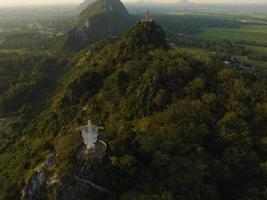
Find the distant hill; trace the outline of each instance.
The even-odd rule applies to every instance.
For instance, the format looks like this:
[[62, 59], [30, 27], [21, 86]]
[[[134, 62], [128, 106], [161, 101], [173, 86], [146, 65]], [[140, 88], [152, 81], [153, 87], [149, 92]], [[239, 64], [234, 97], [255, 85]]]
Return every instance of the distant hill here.
[[78, 19], [74, 28], [68, 32], [67, 37], [65, 43], [65, 49], [69, 51], [74, 51], [79, 50], [84, 47], [95, 42], [105, 39], [109, 37], [114, 37], [122, 34], [129, 28], [130, 22], [131, 17], [126, 8], [120, 0], [98, 0], [91, 4], [85, 9], [81, 13]]
[[84, 9], [89, 5], [97, 1], [95, 0], [85, 0], [79, 5], [79, 9], [82, 10]]

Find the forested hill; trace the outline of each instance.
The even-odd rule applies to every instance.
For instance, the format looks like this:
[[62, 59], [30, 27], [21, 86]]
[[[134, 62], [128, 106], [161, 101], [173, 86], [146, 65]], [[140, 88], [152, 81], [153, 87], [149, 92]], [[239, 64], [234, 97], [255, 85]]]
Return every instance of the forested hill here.
[[[265, 199], [267, 183], [266, 150], [266, 136], [267, 98], [266, 83], [250, 72], [238, 71], [224, 65], [215, 58], [183, 53], [168, 46], [163, 29], [154, 21], [141, 21], [130, 29], [123, 37], [95, 44], [86, 48], [76, 55], [68, 64], [67, 72], [62, 74], [57, 84], [57, 92], [46, 96], [52, 102], [39, 113], [28, 116], [26, 112], [18, 112], [10, 119], [9, 128], [17, 131], [1, 138], [0, 176], [6, 182], [1, 182], [1, 199], [18, 199], [23, 188], [33, 175], [33, 171], [44, 162], [51, 154], [55, 156], [55, 162], [49, 170], [44, 172], [45, 182], [37, 196], [42, 199], [67, 199], [71, 198], [96, 200], [103, 199], [186, 199], [190, 200], [201, 199], [219, 199], [239, 200]], [[88, 119], [106, 128], [101, 133], [101, 137], [108, 145], [108, 153], [101, 163], [92, 161], [94, 182], [108, 189], [110, 193], [101, 195], [88, 186], [80, 183], [74, 176], [77, 162], [77, 149], [81, 143], [81, 137], [76, 128], [86, 123]], [[28, 106], [29, 102], [19, 103], [18, 107]], [[12, 96], [9, 103], [17, 99]], [[24, 93], [30, 89], [26, 86]], [[22, 120], [24, 126], [19, 126]], [[25, 181], [20, 179], [25, 176]]]

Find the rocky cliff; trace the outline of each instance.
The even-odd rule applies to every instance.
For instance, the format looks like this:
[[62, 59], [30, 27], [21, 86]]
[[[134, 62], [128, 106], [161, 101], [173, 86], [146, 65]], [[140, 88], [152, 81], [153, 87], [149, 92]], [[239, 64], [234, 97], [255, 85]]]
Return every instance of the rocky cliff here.
[[[91, 160], [77, 153], [77, 159], [74, 170], [70, 173], [65, 173], [58, 175], [54, 170], [56, 167], [56, 157], [53, 155], [48, 158], [41, 166], [36, 169], [26, 183], [24, 189], [22, 193], [22, 200], [40, 200], [45, 199], [68, 200], [81, 200], [91, 195], [101, 197], [105, 197], [109, 192], [107, 189], [97, 184], [97, 178], [94, 172], [95, 170], [91, 163]], [[96, 161], [100, 162], [101, 160]]]
[[79, 6], [79, 10], [83, 10], [89, 5], [97, 1], [95, 0], [84, 0]]
[[79, 50], [88, 45], [101, 40], [106, 39], [110, 37], [115, 37], [120, 35], [126, 31], [131, 23], [131, 18], [127, 10], [120, 0], [99, 0], [89, 5], [85, 10], [84, 9], [81, 13], [74, 28], [68, 32], [65, 43], [65, 49], [68, 51], [75, 51]]

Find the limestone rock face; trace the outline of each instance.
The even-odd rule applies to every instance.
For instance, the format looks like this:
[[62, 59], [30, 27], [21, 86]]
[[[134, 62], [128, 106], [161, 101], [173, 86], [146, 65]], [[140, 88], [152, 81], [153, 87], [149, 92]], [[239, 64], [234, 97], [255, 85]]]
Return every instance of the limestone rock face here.
[[57, 182], [53, 187], [53, 192], [56, 197], [55, 199], [60, 200], [81, 200], [87, 198], [91, 196], [95, 197], [99, 197], [99, 199], [103, 199], [106, 195], [107, 193], [105, 189], [95, 183], [94, 182], [95, 178], [94, 171], [90, 163], [85, 158], [81, 157], [79, 157], [76, 163], [75, 168], [74, 174], [63, 175], [63, 176], [59, 178]]
[[97, 0], [85, 0], [79, 5], [79, 9], [82, 10], [84, 9], [89, 5], [95, 2]]
[[76, 24], [75, 28], [74, 28], [68, 32], [64, 46], [67, 51], [77, 51], [95, 42], [109, 38], [118, 36], [124, 33], [130, 26], [131, 22], [131, 18], [127, 10], [120, 0], [97, 0], [97, 1], [89, 5], [86, 9], [82, 11]]
[[23, 191], [23, 195], [22, 199], [25, 200], [35, 200], [40, 199], [40, 195], [41, 191], [43, 188], [45, 184], [45, 177], [43, 173], [39, 171], [36, 171], [32, 176], [26, 185]]
[[27, 182], [22, 192], [22, 199], [25, 200], [35, 200], [42, 199], [44, 194], [47, 187], [47, 179], [44, 172], [48, 170], [49, 168], [53, 166], [56, 160], [56, 158], [54, 155], [50, 155], [47, 160], [38, 167], [33, 173], [33, 174]]
[[[76, 179], [77, 174], [83, 174], [88, 180], [92, 181], [93, 176], [93, 172], [89, 165], [86, 165], [84, 160], [80, 159], [79, 159], [76, 164], [75, 170], [75, 174], [69, 175], [63, 175], [58, 183], [55, 188], [56, 199], [65, 200], [70, 200], [75, 199], [79, 200], [84, 198], [90, 191], [91, 187], [87, 184], [80, 181]], [[68, 190], [71, 186], [72, 190]]]
[[31, 177], [27, 182], [23, 191], [22, 192], [22, 200], [40, 200], [44, 199], [67, 200], [81, 200], [91, 195], [94, 197], [99, 197], [100, 200], [107, 194], [107, 190], [102, 187], [97, 185], [95, 182], [96, 177], [95, 176], [94, 170], [90, 163], [87, 159], [80, 155], [79, 155], [75, 164], [75, 168], [72, 172], [59, 175], [48, 175], [47, 171], [55, 167], [55, 163], [56, 159], [55, 156], [51, 156], [41, 165], [40, 170], [36, 170]]

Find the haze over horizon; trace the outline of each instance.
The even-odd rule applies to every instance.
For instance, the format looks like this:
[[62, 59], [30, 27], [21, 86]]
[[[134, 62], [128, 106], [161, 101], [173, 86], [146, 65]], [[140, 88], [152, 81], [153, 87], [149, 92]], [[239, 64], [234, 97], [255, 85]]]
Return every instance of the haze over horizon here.
[[[0, 6], [20, 6], [33, 5], [60, 4], [78, 4], [82, 2], [84, 0], [10, 0], [6, 1], [2, 1], [0, 2]], [[232, 0], [190, 0], [191, 3], [214, 3], [233, 4], [267, 4], [267, 1], [265, 0], [237, 0], [233, 2]], [[148, 3], [152, 2], [157, 3], [172, 3], [179, 2], [179, 0], [121, 0], [126, 3], [133, 2], [144, 2]]]

